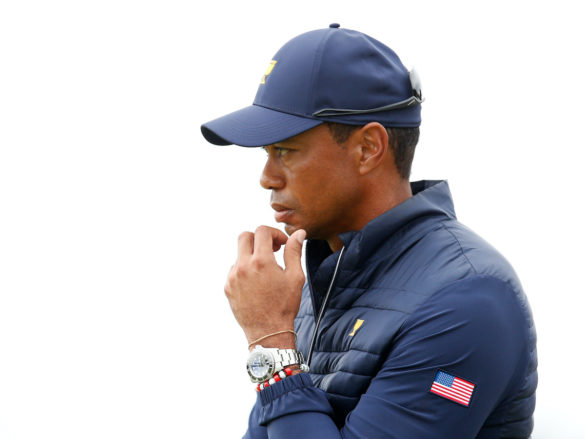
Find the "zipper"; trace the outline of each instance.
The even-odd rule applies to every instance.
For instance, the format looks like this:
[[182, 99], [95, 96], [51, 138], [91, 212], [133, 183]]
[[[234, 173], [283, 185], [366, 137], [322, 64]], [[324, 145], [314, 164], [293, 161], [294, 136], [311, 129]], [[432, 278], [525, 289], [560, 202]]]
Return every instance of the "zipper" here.
[[334, 271], [325, 296], [322, 303], [317, 319], [314, 330], [312, 336], [307, 358], [307, 364], [309, 367], [311, 361], [314, 347], [321, 320], [328, 302], [329, 297], [336, 279], [341, 259], [345, 249], [343, 246], [338, 257]]

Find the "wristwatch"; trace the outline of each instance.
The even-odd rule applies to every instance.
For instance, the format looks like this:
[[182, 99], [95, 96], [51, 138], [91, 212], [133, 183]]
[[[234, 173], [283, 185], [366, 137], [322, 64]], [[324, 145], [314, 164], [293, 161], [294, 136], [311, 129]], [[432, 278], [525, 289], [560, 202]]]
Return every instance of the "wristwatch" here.
[[302, 353], [294, 349], [265, 348], [258, 344], [250, 353], [246, 364], [247, 370], [252, 382], [256, 383], [260, 383], [270, 379], [274, 374], [284, 370], [285, 367], [295, 364], [299, 364], [302, 371], [308, 371], [308, 367], [304, 363]]

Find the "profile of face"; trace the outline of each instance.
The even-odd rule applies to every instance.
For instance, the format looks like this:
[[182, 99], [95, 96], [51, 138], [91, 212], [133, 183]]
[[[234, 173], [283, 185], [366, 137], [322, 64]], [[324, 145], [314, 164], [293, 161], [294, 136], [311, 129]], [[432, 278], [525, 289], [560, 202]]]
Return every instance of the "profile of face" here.
[[268, 156], [260, 181], [262, 187], [271, 191], [271, 206], [275, 211], [275, 220], [285, 224], [285, 230], [289, 235], [299, 229], [305, 229], [308, 238], [328, 240], [343, 232], [351, 229], [352, 219], [350, 215], [353, 205], [359, 201], [360, 194], [359, 187], [356, 183], [359, 176], [357, 164], [360, 160], [356, 156], [355, 150], [338, 144], [333, 138], [327, 125], [320, 125], [305, 132], [281, 142], [264, 147]]

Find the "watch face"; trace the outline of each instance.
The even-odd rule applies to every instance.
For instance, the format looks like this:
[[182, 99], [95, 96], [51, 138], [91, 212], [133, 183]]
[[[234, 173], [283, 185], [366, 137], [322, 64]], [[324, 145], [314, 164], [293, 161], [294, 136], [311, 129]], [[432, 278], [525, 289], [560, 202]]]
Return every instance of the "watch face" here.
[[261, 351], [257, 352], [252, 352], [249, 357], [247, 364], [247, 369], [249, 374], [253, 381], [258, 382], [268, 379], [272, 374], [274, 370], [274, 361], [271, 355], [264, 352]]

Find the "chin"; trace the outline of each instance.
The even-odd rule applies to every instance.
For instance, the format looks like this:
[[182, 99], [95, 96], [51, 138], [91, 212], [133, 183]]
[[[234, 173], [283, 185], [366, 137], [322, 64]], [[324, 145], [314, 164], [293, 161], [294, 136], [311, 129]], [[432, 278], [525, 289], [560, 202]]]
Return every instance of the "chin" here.
[[298, 225], [285, 224], [284, 229], [285, 233], [289, 236], [293, 234], [297, 230], [301, 229], [305, 230], [306, 234], [306, 238], [304, 239], [320, 239], [322, 238], [317, 238], [313, 235], [311, 231], [301, 225], [296, 224]]
[[297, 230], [298, 230], [298, 227], [289, 224], [285, 224], [284, 229], [287, 235], [289, 235], [289, 236]]

